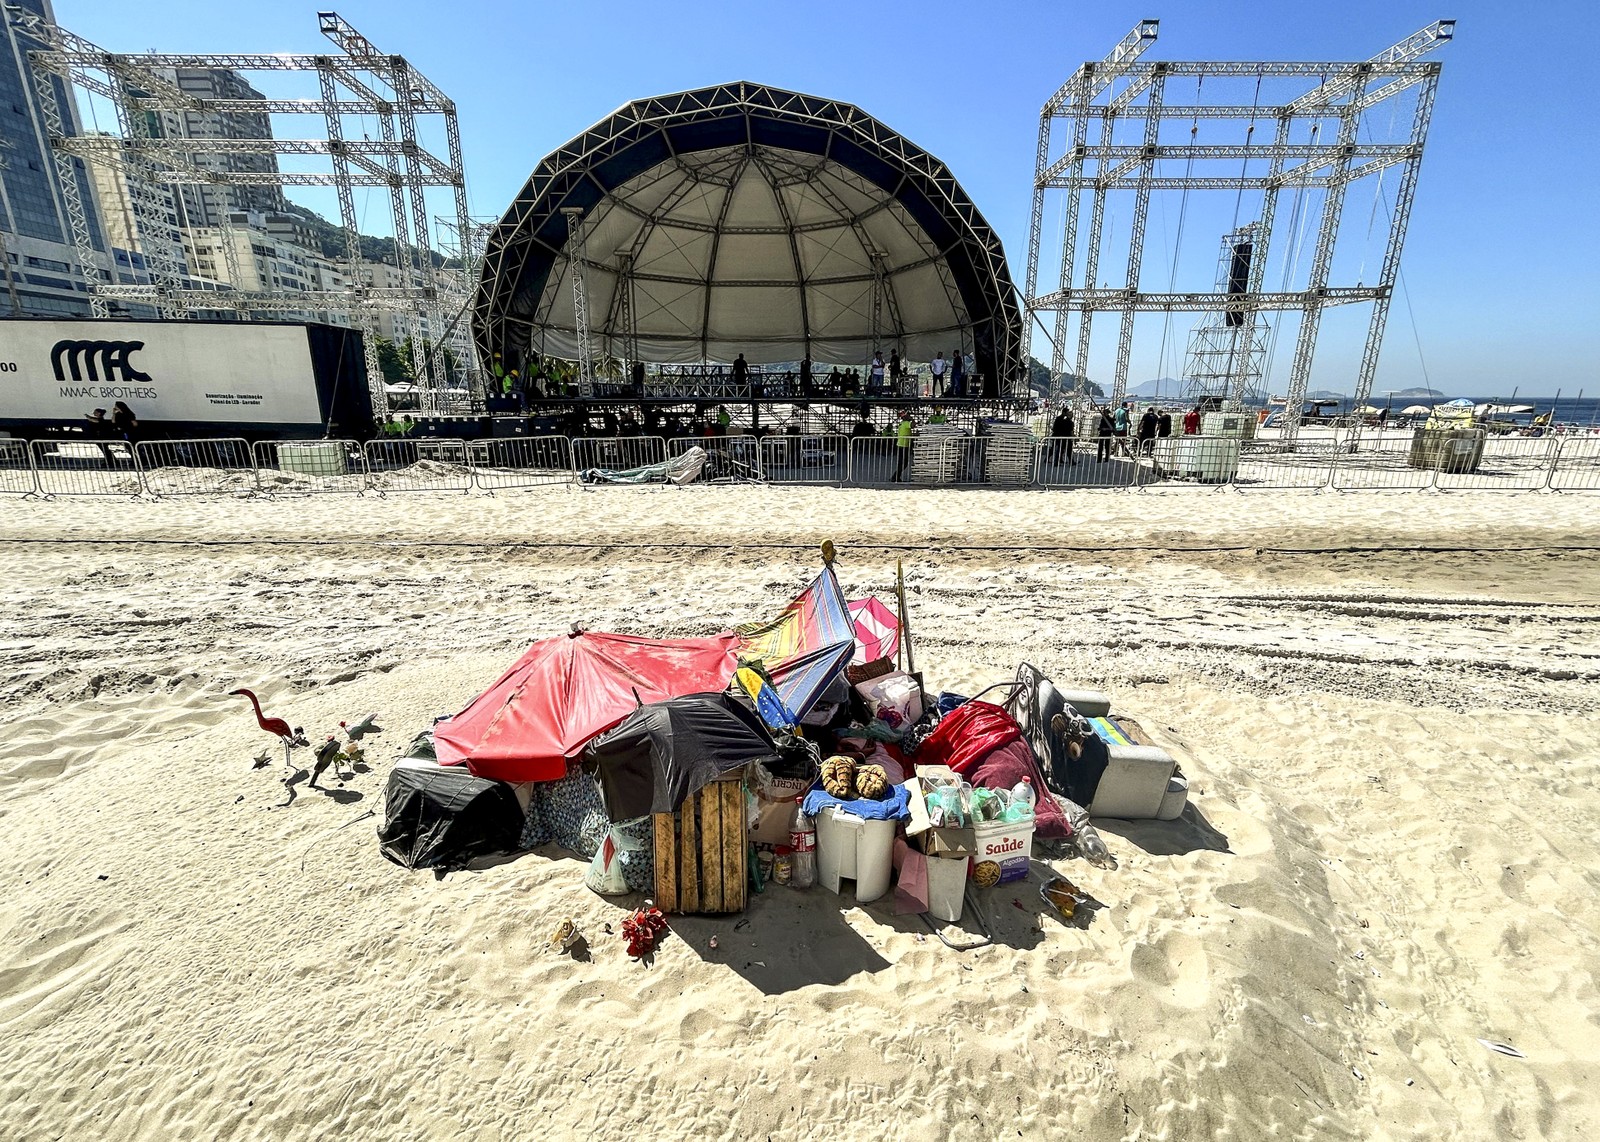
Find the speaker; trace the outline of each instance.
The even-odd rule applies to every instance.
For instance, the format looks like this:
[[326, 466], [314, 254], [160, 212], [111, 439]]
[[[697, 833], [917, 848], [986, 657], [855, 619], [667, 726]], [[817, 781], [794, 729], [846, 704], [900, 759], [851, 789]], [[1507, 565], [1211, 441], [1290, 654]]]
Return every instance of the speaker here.
[[[1247, 293], [1253, 252], [1253, 242], [1242, 242], [1234, 245], [1232, 249], [1227, 287], [1227, 293], [1233, 295]], [[1230, 327], [1241, 327], [1245, 320], [1244, 311], [1240, 308], [1230, 306], [1225, 313], [1225, 326]]]

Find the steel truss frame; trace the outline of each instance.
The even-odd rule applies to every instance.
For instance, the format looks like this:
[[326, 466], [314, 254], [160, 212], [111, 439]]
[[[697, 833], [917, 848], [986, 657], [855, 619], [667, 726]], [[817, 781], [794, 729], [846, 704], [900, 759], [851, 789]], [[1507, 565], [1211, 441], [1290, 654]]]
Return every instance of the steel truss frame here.
[[[942, 213], [956, 233], [952, 248], [934, 262], [942, 276], [955, 255], [971, 267], [972, 286], [994, 301], [994, 311], [977, 314], [971, 323], [991, 342], [1002, 396], [1025, 379], [1022, 321], [1001, 242], [945, 164], [853, 105], [741, 81], [634, 101], [553, 151], [539, 164], [489, 240], [474, 304], [473, 328], [480, 356], [500, 350], [508, 327], [519, 323], [511, 311], [521, 273], [533, 247], [550, 245], [538, 235], [564, 206], [577, 205], [587, 210], [601, 194], [594, 171], [635, 144], [660, 137], [672, 154], [671, 134], [675, 128], [694, 121], [737, 112], [782, 124], [826, 132], [830, 139], [889, 168]], [[621, 332], [611, 326], [612, 316], [599, 333], [609, 340]], [[881, 299], [893, 312], [894, 296], [886, 282]], [[546, 295], [558, 285], [546, 280]], [[633, 273], [634, 280], [647, 280], [646, 275]]]
[[[1076, 401], [1085, 400], [1093, 315], [1104, 310], [1121, 314], [1112, 387], [1114, 401], [1126, 394], [1134, 314], [1141, 312], [1242, 312], [1252, 346], [1260, 312], [1299, 311], [1300, 323], [1290, 369], [1283, 440], [1292, 449], [1314, 354], [1322, 310], [1331, 305], [1373, 302], [1356, 384], [1356, 402], [1364, 404], [1372, 387], [1441, 68], [1419, 57], [1452, 40], [1455, 21], [1437, 21], [1364, 62], [1142, 62], [1141, 57], [1158, 37], [1158, 21], [1141, 21], [1102, 61], [1085, 63], [1042, 106], [1038, 132], [1025, 292], [1028, 314], [1053, 313], [1052, 379], [1065, 371], [1068, 314], [1078, 314]], [[1223, 281], [1211, 292], [1147, 292], [1140, 285], [1150, 192], [1160, 190], [1248, 192], [1260, 195], [1254, 257], [1247, 291], [1228, 293]], [[1378, 279], [1375, 283], [1329, 284], [1346, 191], [1354, 182], [1400, 167]], [[1303, 289], [1263, 289], [1279, 191], [1321, 190], [1314, 251]], [[1121, 192], [1133, 195], [1124, 285], [1111, 288], [1098, 284], [1108, 195]], [[1305, 89], [1285, 103], [1199, 102], [1198, 91], [1211, 77], [1255, 78], [1258, 101], [1262, 79], [1302, 81]], [[1359, 135], [1367, 114], [1413, 88], [1417, 92], [1409, 129], [1399, 141], [1369, 142]], [[1039, 280], [1046, 202], [1054, 191], [1065, 194], [1057, 289], [1042, 291]], [[1232, 122], [1242, 132], [1242, 144], [1196, 143], [1200, 120]], [[1165, 98], [1175, 77], [1195, 78], [1198, 98], [1190, 105]], [[1161, 137], [1163, 123], [1192, 125], [1189, 144], [1171, 144]], [[1078, 256], [1080, 218], [1088, 218], [1087, 250]], [[1253, 142], [1256, 125], [1272, 125], [1270, 142]], [[1057, 120], [1065, 121], [1065, 143], [1052, 146]], [[1291, 141], [1296, 125], [1310, 131], [1311, 143]], [[1174, 161], [1185, 164], [1182, 177], [1169, 173]], [[1119, 142], [1118, 128], [1139, 143]]]
[[[153, 306], [163, 318], [230, 309], [245, 317], [254, 314], [344, 313], [363, 331], [374, 411], [381, 416], [388, 408], [376, 347], [377, 314], [409, 315], [408, 335], [425, 411], [444, 411], [446, 331], [459, 320], [468, 296], [447, 296], [435, 272], [425, 191], [439, 186], [452, 188], [454, 212], [445, 219], [467, 269], [463, 284], [477, 280], [466, 260], [473, 248], [456, 105], [402, 56], [383, 53], [334, 11], [318, 12], [319, 29], [340, 51], [328, 54], [112, 53], [36, 14], [7, 4], [6, 17], [42, 46], [29, 53], [74, 239], [87, 277], [92, 314], [109, 316], [108, 300], [129, 300]], [[229, 186], [334, 186], [339, 200], [349, 282], [345, 291], [218, 291], [193, 287], [173, 255], [158, 187], [182, 184]], [[126, 180], [149, 285], [101, 282], [72, 161], [76, 158], [120, 165]], [[187, 113], [322, 116], [327, 138], [303, 139], [159, 138], [149, 132], [150, 113]], [[182, 90], [160, 73], [170, 68], [316, 72], [320, 86], [318, 99], [205, 98]], [[389, 188], [399, 288], [362, 284], [353, 186]], [[54, 82], [107, 98], [117, 110], [120, 132], [118, 137], [86, 137], [66, 133]], [[213, 170], [195, 163], [195, 155], [327, 155], [332, 170], [303, 172]], [[430, 115], [443, 117], [448, 155], [436, 156], [418, 142], [417, 118]], [[346, 140], [342, 122], [344, 116], [374, 116], [380, 139]], [[232, 229], [223, 210], [221, 239], [232, 283], [239, 280]], [[481, 396], [481, 379], [474, 360], [461, 361], [472, 393]], [[432, 334], [431, 351], [423, 351], [423, 321]]]

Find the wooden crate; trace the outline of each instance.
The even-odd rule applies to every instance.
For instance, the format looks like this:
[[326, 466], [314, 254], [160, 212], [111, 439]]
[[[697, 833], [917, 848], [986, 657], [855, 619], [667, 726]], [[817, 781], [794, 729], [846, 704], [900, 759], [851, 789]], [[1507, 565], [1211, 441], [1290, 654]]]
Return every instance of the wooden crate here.
[[743, 911], [746, 901], [749, 841], [746, 830], [745, 803], [741, 778], [713, 782], [692, 795], [675, 814], [654, 814], [655, 858], [655, 903], [662, 911], [684, 913], [727, 913]]

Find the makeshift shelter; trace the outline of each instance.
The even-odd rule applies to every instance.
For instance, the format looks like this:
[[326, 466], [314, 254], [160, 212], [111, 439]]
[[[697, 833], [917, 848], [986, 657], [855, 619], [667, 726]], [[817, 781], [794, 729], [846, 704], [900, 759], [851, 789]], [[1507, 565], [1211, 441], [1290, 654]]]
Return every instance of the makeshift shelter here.
[[735, 669], [740, 638], [731, 633], [699, 639], [651, 639], [626, 635], [581, 631], [535, 643], [495, 682], [461, 712], [435, 726], [435, 741], [441, 765], [465, 765], [473, 775], [515, 782], [558, 780], [587, 743], [645, 704], [693, 694], [725, 689]]
[[805, 717], [831, 683], [848, 665], [856, 650], [856, 635], [849, 609], [832, 568], [825, 566], [816, 578], [771, 621], [738, 627], [739, 657], [760, 663], [773, 681], [787, 709], [796, 721]]
[[625, 821], [655, 813], [671, 813], [701, 787], [755, 760], [770, 765], [777, 757], [774, 745], [755, 713], [727, 692], [698, 694], [643, 706], [584, 749], [583, 768], [597, 778], [608, 816], [614, 821]]
[[402, 765], [391, 771], [385, 790], [385, 821], [378, 833], [381, 851], [387, 859], [406, 868], [451, 871], [464, 868], [477, 859], [519, 852], [524, 813], [512, 788], [501, 782], [478, 778], [465, 771], [422, 765]]

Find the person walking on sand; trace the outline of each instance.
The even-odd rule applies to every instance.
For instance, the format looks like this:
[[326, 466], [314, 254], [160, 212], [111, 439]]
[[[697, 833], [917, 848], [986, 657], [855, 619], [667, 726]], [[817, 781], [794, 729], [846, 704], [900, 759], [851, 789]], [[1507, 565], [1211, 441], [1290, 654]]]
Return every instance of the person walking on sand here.
[[899, 421], [896, 427], [896, 441], [897, 465], [891, 481], [898, 482], [902, 479], [912, 451], [914, 428], [911, 411], [906, 409], [901, 411]]
[[1182, 425], [1184, 435], [1198, 435], [1200, 431], [1201, 417], [1199, 405], [1197, 405], [1184, 414]]
[[114, 403], [111, 419], [115, 434], [131, 444], [135, 442], [139, 424], [137, 418], [129, 406], [124, 402], [119, 400]]
[[1123, 400], [1113, 412], [1113, 434], [1116, 438], [1118, 451], [1124, 454], [1128, 454], [1127, 441], [1131, 411], [1131, 402]]
[[1055, 462], [1060, 463], [1064, 446], [1065, 462], [1069, 465], [1075, 465], [1074, 446], [1075, 420], [1070, 406], [1064, 404], [1052, 423], [1051, 432]]
[[1151, 451], [1157, 432], [1158, 417], [1154, 407], [1147, 407], [1139, 421], [1136, 436], [1138, 454], [1143, 455], [1147, 454]]
[[1099, 417], [1096, 436], [1097, 442], [1097, 463], [1103, 463], [1111, 458], [1115, 428], [1114, 418], [1109, 408], [1102, 406], [1099, 410]]

